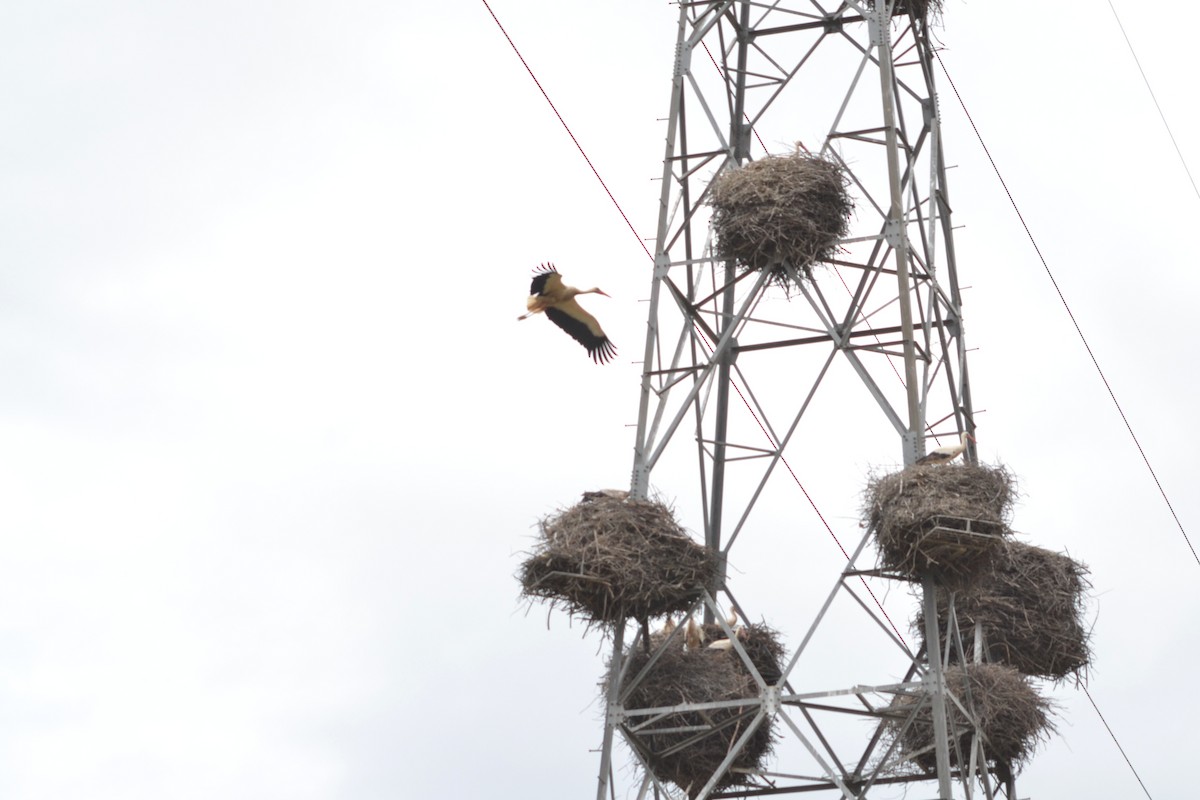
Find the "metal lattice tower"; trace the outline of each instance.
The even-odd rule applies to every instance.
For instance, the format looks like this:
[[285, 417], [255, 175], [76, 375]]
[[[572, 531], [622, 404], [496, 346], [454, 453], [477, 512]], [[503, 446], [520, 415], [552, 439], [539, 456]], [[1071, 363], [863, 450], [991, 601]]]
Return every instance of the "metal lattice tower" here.
[[[849, 0], [836, 5], [809, 0], [680, 2], [680, 8], [632, 480], [632, 497], [647, 497], [658, 467], [683, 463], [696, 470], [692, 489], [707, 545], [723, 555], [718, 589], [695, 607], [711, 623], [729, 606], [748, 616], [726, 584], [725, 561], [734, 545], [758, 535], [753, 512], [764, 488], [787, 454], [802, 461], [815, 455], [804, 442], [813, 433], [810, 405], [825, 392], [867, 390], [877, 423], [894, 431], [904, 465], [925, 452], [925, 436], [974, 431], [929, 25], [926, 0]], [[881, 796], [882, 788], [910, 781], [936, 785], [937, 798], [1016, 798], [1007, 765], [989, 764], [982, 736], [947, 736], [945, 705], [957, 702], [970, 719], [970, 701], [945, 692], [943, 661], [909, 645], [861, 588], [881, 573], [857, 564], [868, 543], [864, 535], [773, 686], [758, 676], [759, 695], [745, 701], [750, 711], [723, 764], [707, 785], [686, 791], [656, 779], [640, 754], [647, 745], [642, 736], [664, 712], [626, 707], [626, 646], [645, 647], [646, 628], [615, 626], [597, 799], [635, 794], [615, 786], [614, 751], [622, 739], [642, 766], [635, 797], [749, 796], [803, 792], [852, 798]], [[768, 135], [807, 138], [807, 148], [839, 163], [849, 177], [857, 211], [834, 263], [819, 267], [812, 281], [796, 281], [786, 293], [763, 272], [747, 272], [715, 256], [708, 203], [710, 180], [764, 152], [760, 135]], [[898, 660], [887, 669], [903, 678], [849, 686], [799, 686], [797, 666], [835, 599], [849, 595], [857, 602], [873, 636], [885, 638]], [[876, 698], [924, 687], [935, 727], [937, 773], [910, 774], [890, 764]], [[754, 729], [775, 719], [802, 765], [782, 764], [754, 788], [714, 789]], [[923, 585], [926, 642], [941, 642], [931, 583]], [[840, 714], [870, 726], [848, 746], [835, 732]], [[944, 631], [964, 662], [970, 659], [972, 632]], [[851, 390], [828, 387], [834, 364], [849, 364]], [[825, 425], [854, 428], [860, 419], [827, 419]], [[704, 712], [704, 703], [673, 707]], [[740, 658], [754, 671], [745, 652], [734, 642]]]

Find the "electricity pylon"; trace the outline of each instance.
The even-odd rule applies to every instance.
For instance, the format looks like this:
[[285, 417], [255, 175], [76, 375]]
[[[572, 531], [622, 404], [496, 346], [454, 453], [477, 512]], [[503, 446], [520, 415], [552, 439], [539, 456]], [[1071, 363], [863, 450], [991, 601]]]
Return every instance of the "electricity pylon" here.
[[[680, 2], [631, 490], [634, 497], [647, 497], [658, 467], [685, 459], [697, 466], [691, 486], [707, 545], [723, 555], [716, 590], [696, 606], [713, 623], [719, 607], [740, 607], [726, 582], [725, 561], [736, 542], [771, 532], [755, 530], [754, 507], [788, 451], [799, 463], [838, 455], [814, 451], [801, 444], [815, 429], [806, 413], [821, 392], [867, 392], [880, 415], [872, 421], [891, 426], [906, 466], [924, 452], [926, 436], [974, 432], [946, 172], [933, 71], [927, 0], [851, 0], [823, 5], [815, 0]], [[677, 788], [657, 779], [642, 756], [654, 714], [624, 706], [621, 692], [627, 629], [615, 626], [597, 800], [615, 792], [614, 750], [623, 738], [643, 768], [637, 797], [701, 797], [811, 792], [866, 798], [895, 783], [936, 782], [938, 797], [1015, 797], [1011, 779], [996, 781], [977, 730], [968, 754], [947, 731], [945, 705], [958, 701], [943, 688], [943, 659], [907, 644], [887, 615], [856, 586], [881, 575], [857, 563], [868, 541], [865, 535], [793, 653], [782, 678], [746, 702], [756, 712], [706, 786]], [[715, 252], [709, 203], [711, 179], [766, 152], [761, 135], [788, 141], [838, 163], [849, 180], [857, 211], [833, 261], [782, 287], [767, 271], [746, 271]], [[841, 687], [794, 687], [795, 668], [834, 600], [849, 594], [875, 623], [871, 631], [894, 644], [903, 680]], [[937, 770], [916, 770], [885, 746], [883, 701], [916, 687], [932, 706]], [[756, 727], [774, 722], [793, 743], [801, 763], [755, 777], [755, 787], [716, 791], [720, 776]], [[851, 745], [834, 742], [837, 714], [866, 716], [874, 727]], [[935, 651], [940, 640], [931, 584], [925, 580], [925, 634]], [[832, 365], [848, 362], [851, 386], [829, 385]], [[822, 417], [823, 426], [854, 427], [863, 420]], [[963, 457], [976, 461], [973, 444]]]

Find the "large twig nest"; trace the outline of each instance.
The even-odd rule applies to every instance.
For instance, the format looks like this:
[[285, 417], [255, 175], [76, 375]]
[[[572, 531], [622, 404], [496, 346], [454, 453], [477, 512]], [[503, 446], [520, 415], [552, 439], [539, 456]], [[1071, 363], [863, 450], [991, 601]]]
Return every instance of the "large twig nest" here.
[[[1032, 753], [1039, 741], [1048, 738], [1055, 730], [1050, 717], [1053, 710], [1051, 702], [1039, 695], [1028, 679], [1013, 668], [1003, 665], [983, 663], [948, 667], [945, 672], [946, 687], [966, 709], [973, 709], [983, 736], [984, 753], [989, 762], [1017, 769]], [[897, 696], [885, 711], [890, 716], [886, 724], [892, 739], [899, 737], [898, 751], [921, 768], [929, 771], [936, 768], [932, 708], [928, 693], [922, 688]], [[945, 703], [947, 710], [951, 765], [969, 764], [974, 725], [948, 696]], [[907, 729], [902, 728], [915, 707], [915, 717]]]
[[[663, 716], [635, 733], [629, 729], [646, 722], [647, 716], [630, 716], [625, 736], [658, 779], [674, 783], [693, 797], [705, 786], [736, 742], [743, 736], [759, 710], [759, 704], [680, 712]], [[705, 645], [725, 637], [719, 625], [705, 625], [705, 642], [695, 649], [686, 649], [682, 632], [671, 640], [645, 677], [634, 686], [624, 705], [627, 710], [759, 698], [759, 686], [736, 651], [711, 649]], [[772, 718], [766, 718], [760, 723], [716, 785], [718, 789], [751, 783], [752, 777], [747, 772], [762, 768], [775, 740]], [[748, 625], [739, 640], [768, 685], [781, 675], [784, 651], [775, 631], [764, 625]], [[662, 632], [651, 635], [649, 653], [643, 647], [631, 648], [625, 654], [631, 661], [625, 674], [627, 681], [633, 681], [668, 638]]]
[[1073, 674], [1078, 678], [1090, 661], [1089, 631], [1084, 627], [1085, 590], [1090, 587], [1085, 566], [1066, 555], [1018, 542], [1009, 542], [994, 553], [987, 566], [970, 580], [957, 582], [938, 591], [938, 604], [944, 648], [948, 606], [948, 590], [954, 590], [954, 602], [965, 654], [971, 658], [975, 622], [980, 622], [989, 660], [1010, 665], [1023, 673], [1058, 680]]
[[903, 471], [870, 478], [864, 496], [863, 515], [878, 547], [881, 565], [885, 568], [914, 578], [929, 573], [940, 579], [973, 573], [1011, 532], [1007, 524], [1015, 491], [1014, 479], [1005, 468], [967, 465], [910, 466]]
[[644, 619], [688, 609], [716, 577], [717, 555], [691, 539], [674, 519], [671, 509], [657, 501], [628, 499], [624, 491], [585, 492], [582, 502], [541, 520], [539, 541], [517, 574], [526, 597], [545, 600], [593, 623], [617, 623], [629, 618]]
[[847, 190], [849, 182], [840, 166], [831, 160], [805, 153], [767, 157], [721, 173], [712, 182], [710, 200], [718, 255], [734, 261], [747, 270], [771, 270], [773, 279], [785, 286], [794, 280], [811, 279], [814, 263], [832, 260], [840, 239], [846, 235], [853, 203]]
[[896, 0], [895, 5], [892, 12], [893, 16], [908, 15], [922, 19], [926, 18], [931, 10], [935, 16], [940, 15], [942, 8], [942, 0]]

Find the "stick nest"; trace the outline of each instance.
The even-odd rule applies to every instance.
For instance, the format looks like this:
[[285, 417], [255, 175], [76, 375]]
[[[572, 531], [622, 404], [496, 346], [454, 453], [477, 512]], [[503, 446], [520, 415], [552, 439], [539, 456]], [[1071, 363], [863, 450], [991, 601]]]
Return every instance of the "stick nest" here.
[[[988, 761], [1006, 768], [1017, 769], [1033, 752], [1040, 740], [1048, 739], [1055, 731], [1051, 718], [1054, 706], [1036, 691], [1028, 679], [1011, 666], [982, 663], [964, 667], [952, 665], [945, 670], [946, 685], [964, 707], [975, 710], [984, 739], [984, 752]], [[924, 770], [936, 769], [932, 709], [927, 693], [921, 688], [897, 696], [885, 711], [890, 717], [886, 725], [893, 741], [899, 736], [898, 751]], [[973, 725], [948, 696], [946, 702], [950, 735], [950, 761], [953, 766], [969, 763]], [[905, 720], [921, 702], [911, 725], [900, 735]]]
[[985, 568], [973, 578], [938, 590], [938, 604], [944, 648], [948, 605], [947, 588], [955, 591], [954, 601], [965, 653], [971, 654], [975, 621], [982, 624], [987, 660], [1010, 665], [1025, 674], [1059, 680], [1073, 674], [1078, 681], [1091, 659], [1090, 633], [1084, 626], [1085, 592], [1090, 586], [1087, 567], [1065, 555], [1019, 542], [1010, 542], [996, 551]]
[[[694, 798], [703, 788], [757, 714], [758, 704], [669, 714], [636, 733], [627, 732], [627, 738], [658, 779], [674, 783]], [[691, 703], [707, 703], [759, 697], [758, 685], [736, 651], [707, 649], [706, 644], [726, 636], [718, 625], [704, 625], [704, 643], [696, 650], [685, 649], [682, 630], [673, 638], [646, 676], [636, 685], [623, 705], [628, 709], [651, 708]], [[758, 726], [716, 785], [717, 789], [750, 784], [753, 776], [745, 772], [762, 769], [776, 739], [773, 719], [767, 718]], [[779, 680], [785, 652], [776, 632], [764, 624], [746, 625], [740, 642], [768, 685]], [[632, 681], [669, 637], [661, 632], [650, 636], [650, 654], [641, 645], [625, 654], [630, 659], [625, 680]], [[642, 724], [648, 718], [641, 715], [630, 718], [630, 725]], [[694, 730], [657, 733], [652, 731], [686, 727]]]
[[833, 259], [839, 241], [848, 232], [849, 216], [855, 206], [847, 191], [849, 182], [840, 166], [828, 159], [804, 153], [782, 156], [770, 156], [722, 173], [711, 183], [711, 200], [718, 255], [733, 260], [747, 270], [770, 269], [775, 282], [786, 285], [793, 280], [811, 280], [813, 264]]
[[1003, 466], [989, 467], [966, 465], [911, 466], [902, 471], [869, 478], [864, 497], [863, 515], [878, 547], [881, 565], [885, 568], [914, 578], [929, 572], [940, 580], [974, 573], [1011, 532], [1007, 524], [1016, 490], [1013, 476]]
[[713, 552], [691, 539], [676, 521], [670, 508], [660, 502], [628, 499], [624, 491], [585, 492], [580, 503], [540, 520], [540, 539], [517, 573], [525, 597], [544, 600], [592, 623], [617, 623], [631, 617], [640, 620], [688, 609], [716, 577], [718, 560]]
[[892, 12], [893, 16], [908, 15], [921, 19], [926, 19], [931, 10], [935, 16], [940, 16], [943, 5], [942, 0], [897, 0]]

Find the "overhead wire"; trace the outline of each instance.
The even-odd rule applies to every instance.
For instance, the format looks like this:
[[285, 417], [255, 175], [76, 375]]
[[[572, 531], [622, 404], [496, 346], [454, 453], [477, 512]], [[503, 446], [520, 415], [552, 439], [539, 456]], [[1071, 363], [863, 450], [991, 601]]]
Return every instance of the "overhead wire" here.
[[1108, 4], [1148, 91], [1186, 174], [1198, 199], [1200, 199], [1200, 189], [1188, 166], [1187, 162], [1149, 80], [1145, 71], [1113, 3], [1112, 0], [1108, 0]]
[[[936, 58], [960, 105], [1012, 206], [1055, 290], [1104, 384], [1126, 427], [1154, 480], [1194, 557], [1196, 552], [1171, 504], [1127, 418], [1096, 358], [1032, 233], [1019, 209], [1011, 192], [983, 139], [939, 53], [935, 52]], [[1125, 750], [1086, 686], [1080, 683], [1082, 690], [1147, 797], [1152, 797]]]
[[1124, 410], [1097, 359], [1048, 263], [1014, 199], [1012, 194], [953, 81], [939, 53], [935, 52], [935, 56], [988, 160], [1049, 279], [1106, 390], [1125, 426], [1196, 563], [1200, 567], [1200, 558], [1152, 465], [1132, 427]]
[[1134, 767], [1127, 754], [1090, 693], [1085, 685], [1081, 684], [1081, 688], [1109, 734], [1146, 796], [1152, 800], [1152, 798], [1148, 790], [1137, 771]]
[[486, 0], [481, 0], [485, 7], [548, 104], [597, 179], [633, 234], [638, 238], [639, 243], [648, 256], [653, 260], [653, 256], [605, 182], [564, 119], [529, 65]]
[[[849, 563], [850, 555], [785, 457], [780, 451], [779, 459], [787, 470], [845, 558]], [[730, 378], [730, 383], [770, 445], [777, 450], [781, 450], [781, 446], [770, 433], [765, 425], [752, 408], [735, 379]], [[899, 639], [907, 645], [907, 641], [887, 612], [878, 598], [863, 576], [859, 575], [859, 580]], [[713, 348], [701, 329], [696, 328], [696, 332], [711, 355]]]

